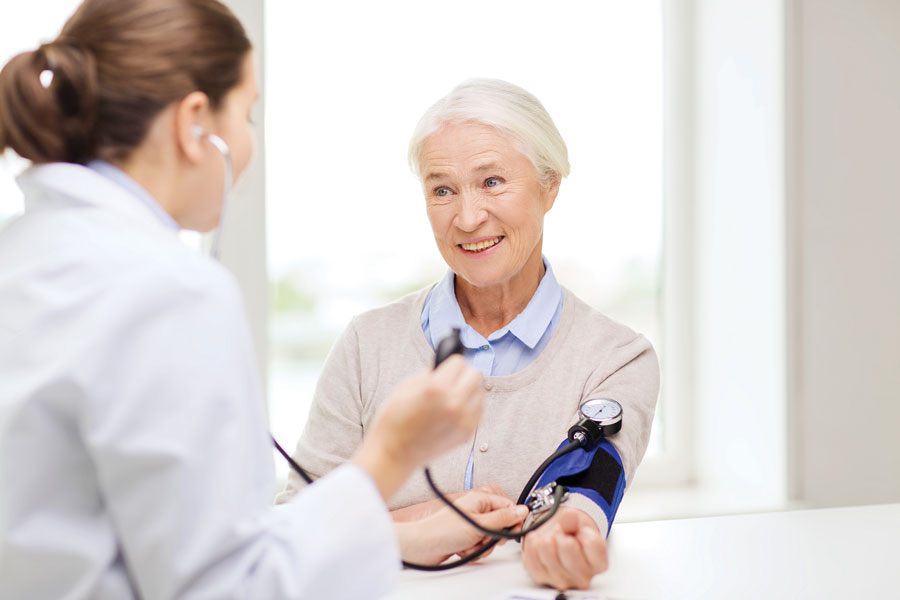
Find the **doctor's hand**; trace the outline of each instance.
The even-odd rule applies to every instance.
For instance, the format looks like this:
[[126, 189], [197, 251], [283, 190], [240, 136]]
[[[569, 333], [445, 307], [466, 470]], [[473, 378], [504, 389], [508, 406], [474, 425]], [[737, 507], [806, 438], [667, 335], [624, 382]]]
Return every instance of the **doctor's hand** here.
[[484, 393], [481, 373], [467, 366], [462, 356], [454, 355], [447, 359], [437, 368], [403, 380], [395, 389], [382, 406], [362, 444], [352, 460], [370, 473], [384, 500], [389, 499], [414, 471], [441, 454], [462, 443], [473, 435], [483, 410]]
[[[465, 555], [475, 550], [491, 539], [467, 523], [449, 508], [445, 506], [431, 515], [418, 520], [394, 523], [403, 560], [420, 564], [438, 565], [454, 554]], [[481, 525], [490, 529], [501, 529], [520, 525], [529, 512], [526, 506], [514, 504], [507, 496], [476, 490], [471, 490], [458, 495], [453, 504], [461, 509]]]
[[526, 536], [523, 542], [522, 552], [523, 566], [535, 582], [553, 587], [558, 590], [575, 589], [588, 589], [594, 575], [604, 572], [608, 567], [607, 546], [605, 536], [599, 531], [595, 522], [584, 512], [574, 508], [562, 506], [554, 517], [544, 525]]

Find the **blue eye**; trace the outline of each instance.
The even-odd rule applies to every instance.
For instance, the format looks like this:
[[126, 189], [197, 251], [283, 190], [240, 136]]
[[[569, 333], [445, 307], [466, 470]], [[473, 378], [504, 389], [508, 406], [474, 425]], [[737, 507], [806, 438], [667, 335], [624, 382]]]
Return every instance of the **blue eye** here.
[[435, 190], [435, 195], [440, 197], [444, 197], [450, 194], [450, 190], [448, 188], [444, 187], [440, 187]]
[[495, 187], [501, 184], [502, 182], [500, 178], [496, 177], [492, 177], [485, 180], [484, 185], [487, 187]]

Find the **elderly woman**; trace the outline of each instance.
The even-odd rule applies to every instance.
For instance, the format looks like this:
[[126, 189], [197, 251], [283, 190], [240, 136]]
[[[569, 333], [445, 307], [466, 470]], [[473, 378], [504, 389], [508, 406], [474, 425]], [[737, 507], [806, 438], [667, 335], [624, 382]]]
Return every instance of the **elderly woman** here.
[[[479, 488], [515, 498], [535, 468], [563, 442], [582, 402], [594, 398], [613, 398], [624, 407], [623, 429], [587, 457], [579, 457], [581, 471], [570, 462], [556, 469], [572, 492], [553, 520], [524, 539], [523, 565], [535, 581], [562, 589], [588, 587], [592, 576], [606, 569], [606, 537], [626, 485], [630, 482], [647, 446], [659, 385], [657, 359], [649, 340], [591, 308], [558, 283], [542, 250], [543, 223], [569, 170], [566, 146], [546, 110], [534, 96], [517, 86], [498, 80], [469, 80], [426, 111], [413, 134], [409, 152], [410, 165], [422, 181], [427, 212], [438, 248], [450, 269], [439, 283], [354, 318], [333, 347], [320, 379], [308, 421], [296, 451], [296, 460], [319, 475], [345, 463], [367, 434], [373, 416], [399, 379], [432, 363], [437, 342], [453, 328], [460, 328], [467, 361], [485, 375], [485, 414], [475, 435], [465, 446], [431, 463], [433, 477], [443, 491], [458, 492]], [[440, 507], [422, 476], [410, 481], [392, 501], [395, 521], [422, 520]], [[302, 483], [291, 479], [285, 498], [295, 492]]]

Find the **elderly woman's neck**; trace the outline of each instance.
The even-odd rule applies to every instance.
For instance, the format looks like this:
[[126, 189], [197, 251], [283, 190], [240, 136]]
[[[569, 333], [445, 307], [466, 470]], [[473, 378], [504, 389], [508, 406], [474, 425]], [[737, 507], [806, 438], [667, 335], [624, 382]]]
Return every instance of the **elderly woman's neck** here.
[[455, 295], [466, 323], [486, 338], [492, 333], [507, 325], [526, 308], [537, 289], [545, 273], [544, 261], [540, 260], [533, 266], [527, 265], [508, 281], [485, 287], [477, 287], [457, 276], [455, 280]]

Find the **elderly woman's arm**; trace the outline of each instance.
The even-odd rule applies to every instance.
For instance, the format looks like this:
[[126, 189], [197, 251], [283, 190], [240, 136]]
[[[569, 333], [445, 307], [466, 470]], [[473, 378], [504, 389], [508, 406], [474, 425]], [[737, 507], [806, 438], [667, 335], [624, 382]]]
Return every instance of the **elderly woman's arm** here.
[[557, 461], [542, 480], [559, 480], [570, 488], [570, 500], [547, 525], [527, 536], [523, 544], [523, 565], [535, 581], [562, 589], [588, 587], [593, 576], [606, 570], [607, 564], [605, 540], [624, 492], [626, 482], [630, 482], [647, 446], [659, 388], [659, 362], [650, 343], [642, 336], [637, 336], [629, 343], [615, 350], [621, 355], [621, 366], [610, 373], [600, 373], [586, 383], [583, 399], [608, 398], [616, 400], [624, 407], [623, 430], [588, 453], [577, 451]]

